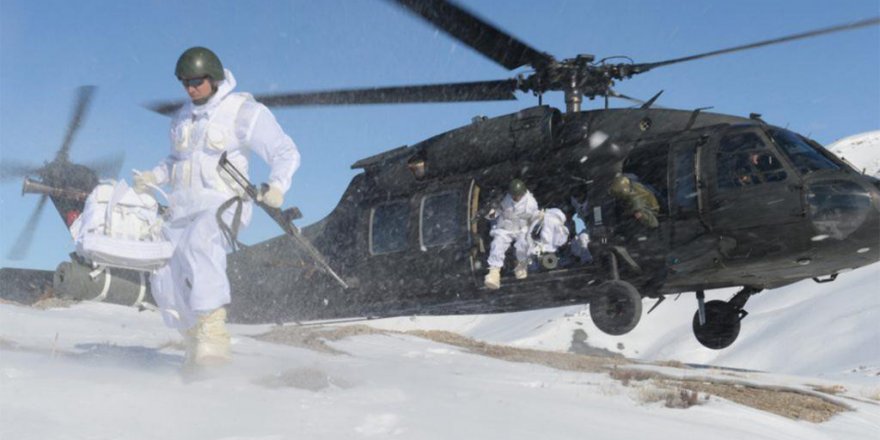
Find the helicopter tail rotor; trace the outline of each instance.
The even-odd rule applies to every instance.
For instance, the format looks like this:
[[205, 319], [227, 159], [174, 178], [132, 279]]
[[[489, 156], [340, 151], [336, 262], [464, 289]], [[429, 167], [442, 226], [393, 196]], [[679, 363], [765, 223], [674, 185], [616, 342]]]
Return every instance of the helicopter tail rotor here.
[[[83, 123], [96, 89], [96, 86], [80, 86], [77, 91], [72, 114], [63, 141], [53, 160], [40, 166], [34, 166], [4, 159], [0, 166], [0, 182], [25, 177], [23, 193], [34, 192], [26, 190], [35, 183], [28, 176], [39, 176], [42, 182], [51, 187], [71, 188], [82, 191], [90, 189], [97, 181], [96, 174], [111, 176], [117, 175], [124, 159], [124, 154], [119, 154], [95, 161], [90, 167], [74, 164], [69, 161], [70, 148], [77, 132]], [[70, 204], [82, 203], [78, 201], [69, 201], [71, 197], [42, 193], [26, 224], [7, 254], [7, 258], [17, 260], [24, 258], [28, 252], [47, 200], [51, 199], [63, 217]]]
[[[88, 85], [77, 88], [77, 96], [74, 105], [73, 113], [69, 122], [66, 133], [61, 146], [55, 156], [53, 163], [64, 162], [68, 162], [71, 145], [76, 133], [82, 124], [93, 97], [96, 87]], [[41, 175], [48, 166], [48, 164], [41, 166], [30, 165], [12, 160], [4, 159], [0, 165], [0, 182], [3, 182], [28, 176], [37, 175]]]

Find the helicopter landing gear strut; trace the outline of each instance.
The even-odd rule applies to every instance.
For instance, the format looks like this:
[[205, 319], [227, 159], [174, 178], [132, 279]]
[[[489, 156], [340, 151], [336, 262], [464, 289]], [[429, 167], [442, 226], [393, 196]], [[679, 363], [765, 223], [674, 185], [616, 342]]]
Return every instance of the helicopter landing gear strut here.
[[692, 326], [695, 337], [705, 347], [716, 350], [725, 348], [732, 344], [738, 337], [742, 320], [749, 314], [743, 309], [750, 296], [762, 290], [746, 286], [728, 301], [716, 300], [705, 302], [705, 296], [703, 291], [697, 291], [698, 309], [694, 316]]
[[609, 262], [611, 266], [613, 279], [599, 285], [596, 292], [591, 299], [589, 308], [592, 321], [597, 328], [607, 334], [618, 336], [630, 332], [639, 323], [642, 313], [642, 298], [638, 291], [632, 284], [619, 279], [616, 256], [611, 252]]

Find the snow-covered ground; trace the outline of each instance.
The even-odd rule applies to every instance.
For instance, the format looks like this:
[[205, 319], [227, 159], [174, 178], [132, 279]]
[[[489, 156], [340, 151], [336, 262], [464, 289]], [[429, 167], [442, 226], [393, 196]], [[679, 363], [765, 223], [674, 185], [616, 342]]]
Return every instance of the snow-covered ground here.
[[[627, 335], [613, 338], [594, 328], [584, 306], [499, 315], [397, 318], [323, 327], [232, 325], [234, 363], [197, 376], [181, 373], [180, 335], [164, 327], [156, 313], [107, 304], [85, 303], [47, 309], [0, 303], [0, 439], [201, 439], [248, 440], [376, 438], [435, 439], [608, 439], [631, 438], [670, 439], [879, 439], [880, 432], [880, 264], [841, 274], [834, 283], [818, 284], [808, 281], [762, 293], [750, 300], [739, 339], [728, 349], [714, 351], [703, 348], [691, 335], [691, 320], [697, 303], [691, 294], [666, 301]], [[878, 142], [863, 143], [864, 136], [831, 147], [873, 174], [880, 169]], [[727, 299], [733, 290], [707, 292], [709, 299]]]
[[[0, 365], [0, 439], [239, 439], [268, 440], [302, 438], [511, 439], [640, 438], [663, 439], [698, 438], [729, 439], [876, 439], [880, 432], [880, 388], [876, 374], [877, 356], [863, 369], [834, 379], [752, 372], [620, 364], [621, 360], [549, 353], [505, 351], [498, 347], [439, 342], [411, 334], [356, 332], [351, 336], [319, 345], [300, 328], [283, 328], [301, 336], [288, 338], [294, 345], [260, 340], [252, 336], [270, 330], [267, 326], [233, 326], [235, 360], [231, 365], [194, 378], [179, 372], [182, 359], [178, 334], [163, 327], [157, 315], [115, 305], [91, 303], [46, 310], [0, 304], [0, 331], [3, 335]], [[720, 383], [732, 393], [759, 393], [760, 389], [723, 384], [732, 381], [773, 388], [770, 395], [785, 395], [778, 403], [756, 395], [754, 404], [738, 404], [735, 397], [697, 389], [691, 398], [686, 384]], [[499, 336], [512, 331], [504, 325], [521, 321], [520, 330], [544, 318], [539, 313], [474, 319], [481, 334]], [[849, 338], [817, 347], [804, 347], [805, 353], [791, 362], [822, 362], [853, 346]], [[862, 347], [876, 352], [877, 328], [872, 326], [851, 329], [850, 336], [875, 342]], [[791, 352], [800, 341], [778, 337], [773, 339], [778, 350]], [[632, 369], [653, 371], [670, 377], [642, 380]], [[831, 417], [823, 423], [789, 418]], [[551, 324], [569, 320], [561, 315], [549, 319]], [[537, 346], [541, 329], [528, 339]], [[695, 406], [677, 409], [693, 397]], [[830, 329], [816, 325], [811, 332], [824, 332]], [[800, 393], [784, 393], [775, 387], [789, 388]], [[699, 377], [695, 382], [677, 382], [688, 377]], [[878, 318], [877, 303], [870, 314]]]

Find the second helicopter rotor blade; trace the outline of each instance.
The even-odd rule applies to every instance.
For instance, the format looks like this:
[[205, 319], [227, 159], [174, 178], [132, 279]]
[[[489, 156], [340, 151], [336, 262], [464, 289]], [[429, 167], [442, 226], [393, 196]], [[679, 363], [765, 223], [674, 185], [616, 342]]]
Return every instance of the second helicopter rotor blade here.
[[69, 152], [72, 141], [77, 131], [81, 125], [90, 104], [96, 88], [95, 86], [82, 86], [77, 89], [77, 98], [73, 114], [69, 123], [67, 132], [55, 160], [67, 160], [69, 157]]
[[790, 35], [733, 47], [658, 62], [646, 63], [641, 63], [630, 66], [631, 73], [642, 73], [657, 67], [684, 62], [740, 51], [771, 45], [802, 39], [809, 38], [821, 35], [876, 25], [880, 24], [880, 17], [872, 18], [844, 24]]
[[11, 260], [20, 260], [26, 257], [38, 225], [39, 219], [48, 199], [48, 196], [42, 195], [37, 205], [26, 223], [24, 228], [7, 254], [7, 258]]
[[102, 177], [116, 178], [118, 175], [125, 158], [124, 152], [119, 152], [109, 156], [86, 164], [87, 167], [91, 169], [97, 174]]
[[0, 182], [3, 182], [28, 176], [38, 174], [41, 168], [41, 167], [31, 165], [14, 161], [4, 160], [0, 164]]
[[[270, 107], [376, 104], [484, 101], [515, 100], [518, 83], [515, 79], [408, 86], [400, 86], [285, 93], [256, 95], [254, 99]], [[147, 108], [163, 115], [171, 115], [184, 104], [180, 101], [149, 103]]]
[[393, 0], [402, 7], [419, 16], [441, 30], [501, 65], [510, 70], [526, 65], [530, 65], [537, 68], [552, 63], [555, 59], [548, 54], [540, 52], [514, 37], [459, 6], [453, 3], [443, 0]]

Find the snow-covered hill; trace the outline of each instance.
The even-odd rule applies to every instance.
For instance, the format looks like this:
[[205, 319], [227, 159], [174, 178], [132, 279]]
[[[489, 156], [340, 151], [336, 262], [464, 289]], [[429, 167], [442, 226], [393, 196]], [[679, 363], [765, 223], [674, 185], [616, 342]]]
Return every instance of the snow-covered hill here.
[[826, 146], [828, 150], [854, 164], [859, 170], [863, 170], [866, 174], [880, 178], [880, 130], [877, 130], [846, 137]]

